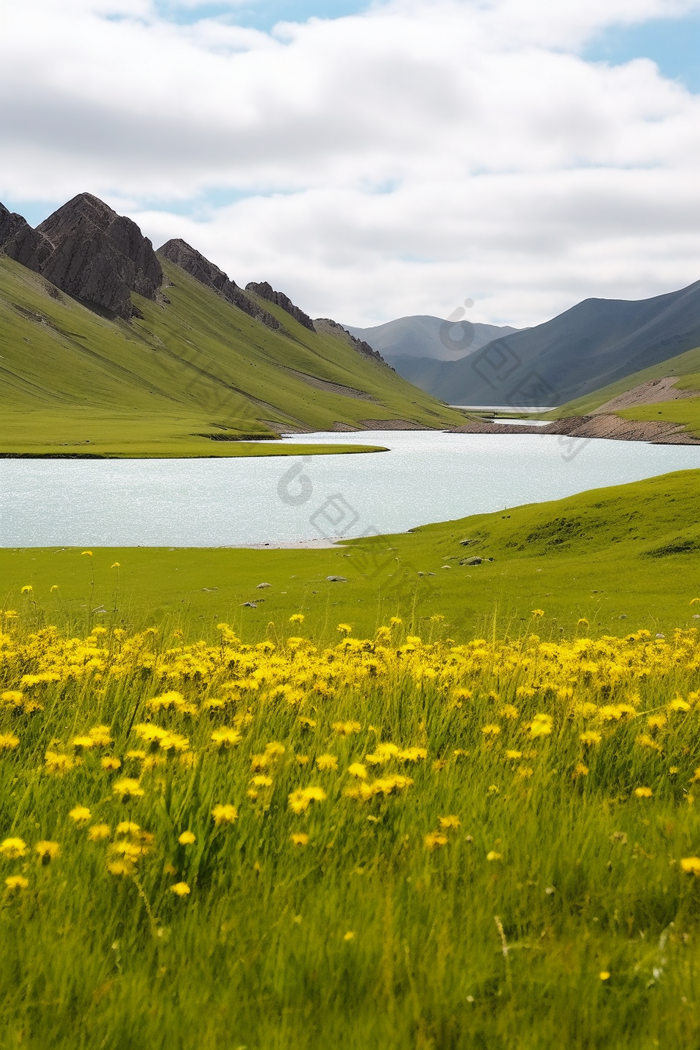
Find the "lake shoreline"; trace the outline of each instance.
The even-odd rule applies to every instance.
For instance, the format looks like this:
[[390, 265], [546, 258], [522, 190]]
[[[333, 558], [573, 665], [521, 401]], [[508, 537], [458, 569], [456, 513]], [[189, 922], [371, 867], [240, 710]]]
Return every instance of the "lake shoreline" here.
[[569, 417], [546, 424], [530, 426], [475, 420], [448, 432], [453, 433], [494, 435], [499, 434], [531, 434], [557, 436], [573, 439], [595, 439], [644, 442], [654, 444], [700, 445], [700, 439], [686, 432], [683, 425], [664, 421], [644, 421], [626, 420], [616, 415], [593, 415]]

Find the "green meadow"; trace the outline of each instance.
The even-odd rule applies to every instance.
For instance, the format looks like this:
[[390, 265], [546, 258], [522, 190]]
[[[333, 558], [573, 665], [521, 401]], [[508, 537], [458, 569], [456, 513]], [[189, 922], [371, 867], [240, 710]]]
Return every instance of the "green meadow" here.
[[[417, 629], [434, 614], [444, 615], [455, 638], [466, 639], [477, 633], [519, 634], [535, 606], [546, 611], [540, 629], [551, 635], [570, 632], [580, 617], [586, 618], [595, 632], [622, 634], [642, 627], [658, 632], [694, 623], [688, 602], [700, 589], [697, 567], [700, 548], [700, 471], [683, 471], [628, 485], [596, 490], [551, 503], [526, 505], [503, 512], [421, 527], [406, 534], [345, 542], [322, 550], [195, 548], [95, 548], [91, 558], [74, 548], [0, 550], [4, 606], [20, 609], [37, 623], [49, 622], [81, 630], [96, 624], [129, 625], [137, 629], [165, 621], [184, 630], [189, 640], [214, 637], [217, 623], [224, 619], [254, 642], [285, 628], [289, 615], [303, 612], [310, 635], [324, 641], [333, 635], [337, 621], [349, 622], [357, 632], [372, 632], [391, 615], [401, 615]], [[464, 564], [473, 556], [485, 559], [478, 565]], [[20, 593], [24, 585], [32, 585], [31, 597]], [[346, 582], [328, 581], [329, 576], [342, 576]]]
[[319, 551], [195, 549], [2, 550], [3, 628], [0, 646], [0, 1046], [36, 1050], [192, 1050], [326, 1050], [428, 1050], [691, 1047], [700, 1039], [700, 835], [695, 797], [700, 776], [700, 650], [694, 610], [700, 608], [700, 471], [686, 471], [622, 486]]

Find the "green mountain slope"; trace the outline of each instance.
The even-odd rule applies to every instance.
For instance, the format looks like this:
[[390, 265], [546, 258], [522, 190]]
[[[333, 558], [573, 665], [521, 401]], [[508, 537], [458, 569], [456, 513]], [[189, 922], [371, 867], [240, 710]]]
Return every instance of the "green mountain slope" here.
[[234, 455], [238, 447], [220, 438], [275, 436], [276, 431], [288, 429], [330, 429], [334, 424], [361, 425], [360, 421], [399, 419], [421, 426], [440, 427], [461, 422], [461, 416], [405, 382], [383, 363], [364, 357], [338, 337], [309, 331], [282, 309], [264, 300], [264, 307], [281, 321], [284, 331], [272, 331], [164, 259], [161, 263], [170, 285], [156, 301], [132, 295], [140, 315], [129, 322], [98, 314], [52, 286], [43, 277], [0, 255], [0, 454]]
[[652, 380], [668, 377], [678, 376], [679, 380], [676, 386], [681, 389], [700, 390], [700, 346], [647, 368], [633, 373], [614, 383], [603, 387], [578, 399], [570, 401], [548, 414], [539, 418], [565, 418], [571, 416], [589, 414], [614, 398]]

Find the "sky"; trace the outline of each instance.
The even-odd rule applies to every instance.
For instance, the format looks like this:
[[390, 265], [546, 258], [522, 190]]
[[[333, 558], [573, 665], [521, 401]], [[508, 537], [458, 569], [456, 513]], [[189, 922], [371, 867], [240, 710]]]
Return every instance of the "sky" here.
[[700, 0], [337, 0], [5, 0], [0, 6], [0, 201], [35, 225], [72, 196], [87, 190], [136, 220], [157, 247], [170, 237], [183, 237], [240, 283], [267, 280], [312, 315], [365, 327], [410, 314], [448, 315], [471, 299], [469, 320], [520, 326], [537, 324], [590, 296], [637, 299], [664, 293], [700, 279]]

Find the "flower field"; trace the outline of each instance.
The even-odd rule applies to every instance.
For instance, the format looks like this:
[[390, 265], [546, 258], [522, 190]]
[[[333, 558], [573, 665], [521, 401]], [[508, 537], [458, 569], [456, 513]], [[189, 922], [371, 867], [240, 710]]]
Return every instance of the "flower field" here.
[[456, 644], [435, 615], [425, 639], [407, 634], [398, 618], [362, 640], [340, 623], [336, 642], [324, 647], [303, 637], [303, 615], [293, 615], [288, 637], [248, 644], [222, 623], [219, 644], [184, 644], [177, 633], [100, 628], [81, 638], [50, 628], [33, 631], [5, 613], [0, 654], [0, 1047], [294, 1049], [295, 1048], [622, 1047], [690, 1047], [700, 1039], [700, 641], [696, 631], [590, 638], [582, 621], [576, 637], [547, 642], [534, 633]]

